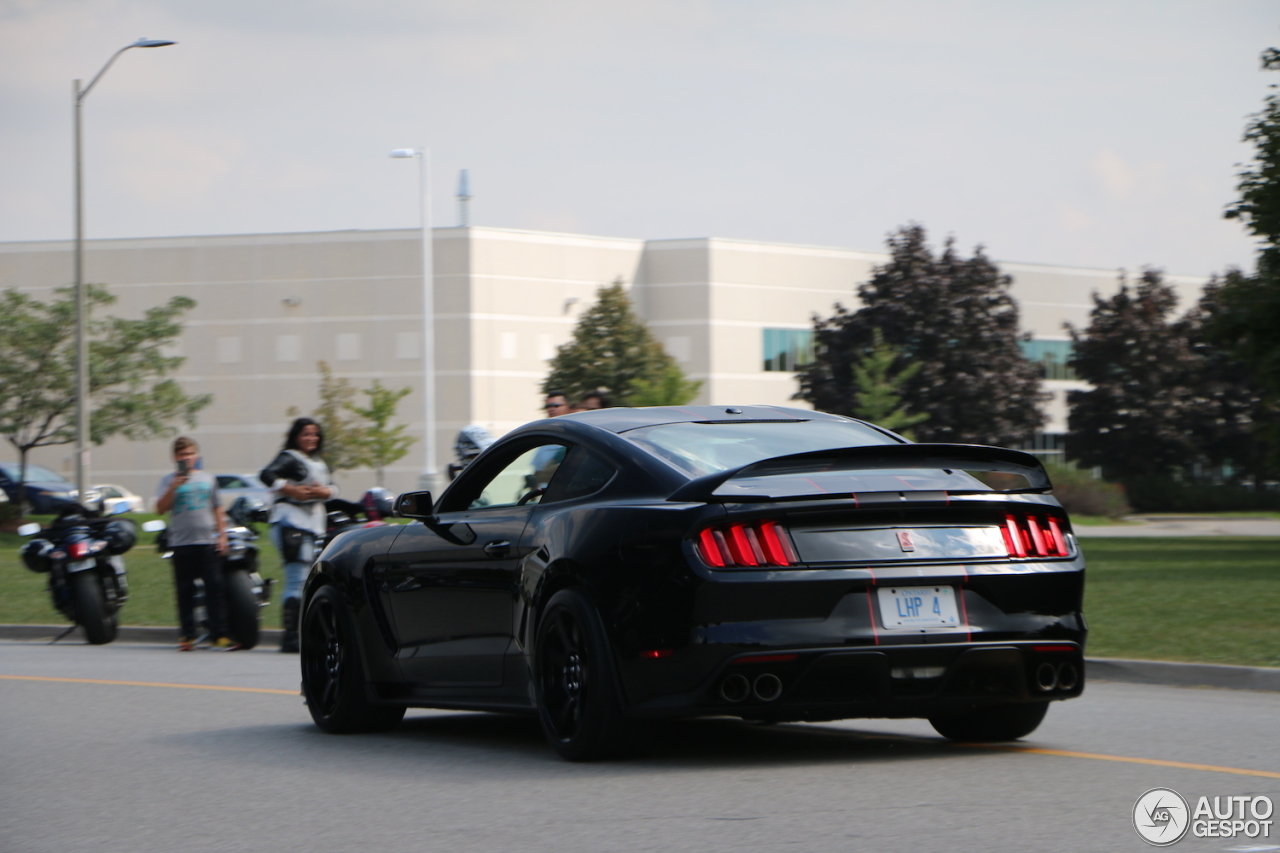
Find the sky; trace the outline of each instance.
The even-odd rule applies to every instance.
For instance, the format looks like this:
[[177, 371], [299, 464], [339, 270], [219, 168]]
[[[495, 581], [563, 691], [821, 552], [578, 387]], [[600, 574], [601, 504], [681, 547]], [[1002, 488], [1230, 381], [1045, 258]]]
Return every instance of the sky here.
[[1280, 4], [1265, 0], [673, 0], [0, 0], [0, 241], [68, 239], [72, 234], [72, 79], [90, 79], [115, 51], [142, 36], [175, 40], [177, 46], [125, 52], [84, 101], [87, 238], [107, 238], [419, 227], [418, 165], [387, 156], [394, 147], [430, 147], [434, 224], [456, 225], [457, 171], [470, 170], [473, 225], [650, 239], [712, 237], [882, 250], [886, 235], [909, 222], [1009, 261], [1205, 275], [1253, 262], [1254, 240], [1221, 213], [1235, 196], [1236, 172], [1253, 154], [1240, 136], [1280, 73], [1260, 71], [1259, 53], [1280, 43]]

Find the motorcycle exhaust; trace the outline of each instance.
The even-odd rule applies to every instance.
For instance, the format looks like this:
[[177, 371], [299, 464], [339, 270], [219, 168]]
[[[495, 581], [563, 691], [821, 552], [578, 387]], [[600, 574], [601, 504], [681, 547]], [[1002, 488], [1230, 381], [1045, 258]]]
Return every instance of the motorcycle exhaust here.
[[782, 693], [783, 686], [781, 681], [775, 674], [766, 673], [756, 677], [753, 686], [753, 692], [756, 698], [762, 701], [769, 702], [776, 700]]
[[1035, 675], [1035, 682], [1038, 689], [1043, 692], [1049, 692], [1055, 689], [1058, 685], [1058, 675], [1057, 671], [1053, 665], [1048, 663], [1041, 663], [1037, 669]]
[[1065, 663], [1059, 666], [1057, 673], [1057, 685], [1061, 690], [1070, 691], [1074, 689], [1079, 683], [1079, 673], [1076, 667], [1073, 663]]
[[750, 693], [750, 684], [745, 676], [740, 674], [734, 674], [725, 678], [720, 687], [720, 695], [726, 701], [732, 703], [739, 703], [746, 699]]

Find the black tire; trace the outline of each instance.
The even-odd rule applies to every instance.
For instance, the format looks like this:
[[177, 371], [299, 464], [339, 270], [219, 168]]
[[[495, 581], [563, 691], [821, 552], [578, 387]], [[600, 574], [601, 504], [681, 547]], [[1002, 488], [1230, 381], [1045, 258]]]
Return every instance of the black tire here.
[[105, 595], [100, 577], [93, 571], [81, 571], [70, 576], [69, 583], [74, 604], [76, 623], [84, 628], [87, 639], [90, 644], [100, 645], [109, 643], [115, 639], [117, 632], [117, 621], [114, 613], [108, 613]]
[[319, 728], [330, 733], [346, 733], [384, 731], [394, 728], [404, 716], [406, 709], [403, 705], [379, 704], [368, 701], [354, 621], [346, 601], [334, 586], [323, 586], [310, 600], [303, 615], [300, 634], [302, 682], [304, 696], [313, 720]]
[[224, 574], [224, 591], [226, 615], [229, 637], [245, 649], [253, 649], [260, 641], [260, 610], [258, 599], [253, 590], [253, 580], [246, 571], [232, 570]]
[[635, 745], [638, 731], [634, 723], [627, 719], [623, 708], [617, 676], [604, 627], [595, 608], [580, 590], [568, 589], [554, 594], [543, 612], [536, 636], [535, 679], [538, 715], [546, 738], [562, 758], [572, 761], [591, 761], [623, 755]]
[[1045, 717], [1049, 702], [1030, 703], [995, 706], [962, 713], [930, 717], [929, 721], [938, 733], [951, 740], [963, 742], [997, 742], [1017, 740], [1033, 732]]

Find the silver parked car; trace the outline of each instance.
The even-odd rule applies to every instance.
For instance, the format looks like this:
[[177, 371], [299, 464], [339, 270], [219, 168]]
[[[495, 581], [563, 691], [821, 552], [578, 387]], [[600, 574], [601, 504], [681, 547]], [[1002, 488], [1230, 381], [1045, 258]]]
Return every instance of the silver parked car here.
[[272, 493], [259, 479], [257, 473], [245, 474], [230, 474], [220, 473], [215, 475], [219, 496], [219, 501], [224, 509], [228, 507], [240, 496], [245, 496], [269, 506], [273, 501]]

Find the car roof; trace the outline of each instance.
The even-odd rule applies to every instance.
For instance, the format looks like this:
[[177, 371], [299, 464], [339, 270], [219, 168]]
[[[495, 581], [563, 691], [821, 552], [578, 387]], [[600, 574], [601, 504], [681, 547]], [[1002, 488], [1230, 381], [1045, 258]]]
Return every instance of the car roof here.
[[621, 407], [593, 410], [560, 416], [554, 420], [569, 423], [581, 423], [616, 433], [621, 433], [642, 427], [691, 422], [714, 423], [776, 422], [801, 422], [818, 420], [847, 421], [851, 419], [836, 415], [799, 408], [760, 405], [682, 406], [631, 408]]

